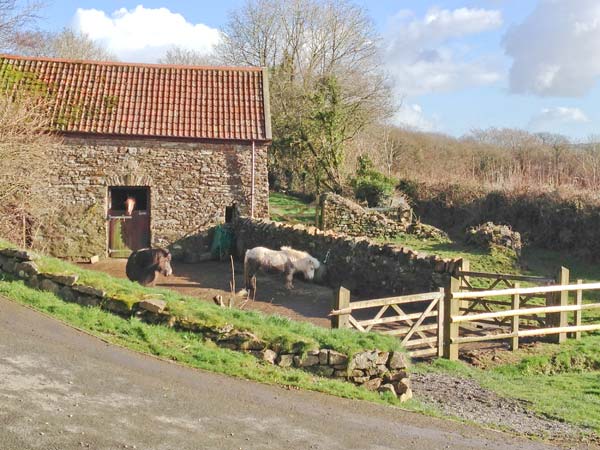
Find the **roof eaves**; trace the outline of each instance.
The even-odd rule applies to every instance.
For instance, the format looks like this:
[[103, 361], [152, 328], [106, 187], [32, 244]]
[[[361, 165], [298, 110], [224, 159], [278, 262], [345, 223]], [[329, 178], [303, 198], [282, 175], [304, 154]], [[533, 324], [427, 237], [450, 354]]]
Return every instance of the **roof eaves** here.
[[262, 71], [263, 95], [263, 99], [264, 121], [265, 139], [271, 141], [272, 139], [271, 115], [270, 106], [269, 74], [267, 68], [263, 66]]

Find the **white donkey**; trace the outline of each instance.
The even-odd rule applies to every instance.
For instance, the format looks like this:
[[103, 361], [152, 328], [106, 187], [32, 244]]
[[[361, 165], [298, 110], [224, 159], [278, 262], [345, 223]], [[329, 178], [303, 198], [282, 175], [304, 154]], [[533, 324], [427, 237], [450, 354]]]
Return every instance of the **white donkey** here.
[[252, 292], [254, 297], [256, 289], [256, 280], [255, 276], [258, 270], [281, 272], [285, 274], [286, 286], [290, 290], [293, 286], [293, 277], [296, 272], [302, 273], [307, 280], [312, 280], [316, 271], [320, 266], [320, 262], [315, 258], [306, 252], [297, 250], [285, 246], [278, 250], [274, 250], [263, 247], [256, 247], [246, 251], [244, 261], [244, 280], [246, 289], [248, 293]]

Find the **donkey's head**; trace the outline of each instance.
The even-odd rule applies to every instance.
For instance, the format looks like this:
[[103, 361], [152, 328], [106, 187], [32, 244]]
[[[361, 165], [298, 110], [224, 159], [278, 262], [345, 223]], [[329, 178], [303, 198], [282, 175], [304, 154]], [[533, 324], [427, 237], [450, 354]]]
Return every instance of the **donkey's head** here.
[[127, 215], [132, 215], [133, 210], [134, 210], [136, 202], [134, 197], [127, 197], [127, 198], [125, 201], [125, 210]]
[[316, 258], [309, 256], [297, 262], [299, 264], [302, 273], [307, 280], [311, 280], [314, 278], [315, 272], [320, 266], [320, 262]]
[[169, 251], [161, 248], [157, 248], [153, 250], [153, 261], [158, 272], [165, 276], [169, 276], [173, 273], [171, 265], [171, 261], [172, 257]]

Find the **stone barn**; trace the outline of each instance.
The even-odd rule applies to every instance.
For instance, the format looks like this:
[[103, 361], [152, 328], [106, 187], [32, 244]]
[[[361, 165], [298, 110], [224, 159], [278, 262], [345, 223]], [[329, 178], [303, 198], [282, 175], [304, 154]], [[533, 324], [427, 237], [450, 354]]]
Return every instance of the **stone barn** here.
[[52, 131], [60, 137], [60, 143], [52, 149], [51, 168], [47, 188], [48, 199], [60, 208], [56, 226], [36, 236], [57, 256], [79, 258], [94, 255], [124, 257], [132, 250], [153, 245], [165, 246], [202, 232], [219, 223], [226, 222], [235, 203], [243, 215], [268, 217], [267, 149], [271, 139], [268, 81], [266, 70], [259, 68], [200, 67], [78, 61], [19, 57], [3, 55], [0, 59], [0, 81], [4, 87], [17, 92], [43, 92], [49, 101]]

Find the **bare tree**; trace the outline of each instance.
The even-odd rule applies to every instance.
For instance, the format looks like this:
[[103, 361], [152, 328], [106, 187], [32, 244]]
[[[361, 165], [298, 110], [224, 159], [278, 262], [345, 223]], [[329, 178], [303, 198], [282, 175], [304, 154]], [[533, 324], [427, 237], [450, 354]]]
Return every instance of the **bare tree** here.
[[281, 62], [282, 56], [282, 38], [281, 9], [280, 2], [273, 0], [248, 0], [239, 10], [235, 10], [230, 13], [228, 22], [224, 30], [223, 40], [216, 49], [219, 57], [225, 64], [238, 65], [246, 65], [266, 67], [273, 67]]
[[20, 54], [32, 56], [60, 58], [78, 60], [111, 61], [116, 61], [117, 57], [113, 54], [103, 45], [93, 40], [86, 34], [74, 31], [68, 28], [64, 28], [63, 30], [57, 33], [43, 32], [37, 31], [20, 33], [16, 38], [16, 46]]
[[[223, 39], [216, 51], [220, 59], [225, 64], [265, 66], [271, 69], [271, 105], [274, 141], [270, 167], [272, 173], [285, 172], [297, 175], [304, 180], [306, 176], [313, 177], [316, 185], [339, 190], [344, 181], [340, 172], [347, 146], [366, 127], [391, 113], [390, 90], [382, 71], [377, 48], [378, 37], [365, 10], [346, 0], [291, 0], [287, 1], [265, 0], [247, 0], [243, 7], [231, 13], [228, 22], [222, 31]], [[308, 169], [316, 160], [319, 170]]]
[[216, 59], [210, 55], [203, 54], [197, 51], [183, 48], [182, 47], [174, 46], [166, 51], [165, 55], [158, 60], [159, 64], [179, 65], [200, 66], [212, 65], [216, 63]]
[[38, 97], [17, 96], [2, 94], [0, 98], [0, 235], [23, 245], [31, 244], [36, 225], [41, 223], [41, 218], [51, 215], [52, 209], [44, 192], [44, 184], [47, 177], [47, 160], [51, 155], [51, 149], [58, 139], [48, 133], [50, 126], [44, 100]]
[[18, 0], [0, 0], [0, 51], [5, 52], [9, 52], [14, 51], [17, 45], [19, 36], [27, 30], [29, 26], [33, 25], [38, 18], [37, 13], [41, 7], [41, 3], [37, 2], [24, 3]]
[[74, 31], [68, 28], [64, 28], [61, 32], [51, 37], [49, 44], [49, 51], [47, 56], [69, 59], [82, 60], [111, 61], [117, 60], [116, 56], [109, 51], [105, 46], [93, 40], [86, 34]]
[[554, 186], [558, 186], [562, 184], [562, 178], [568, 173], [564, 173], [566, 168], [564, 159], [567, 151], [571, 143], [567, 137], [559, 134], [545, 132], [547, 133], [537, 133], [536, 135], [542, 142], [546, 146], [551, 149], [552, 155], [551, 163], [552, 165], [551, 171], [552, 183]]

